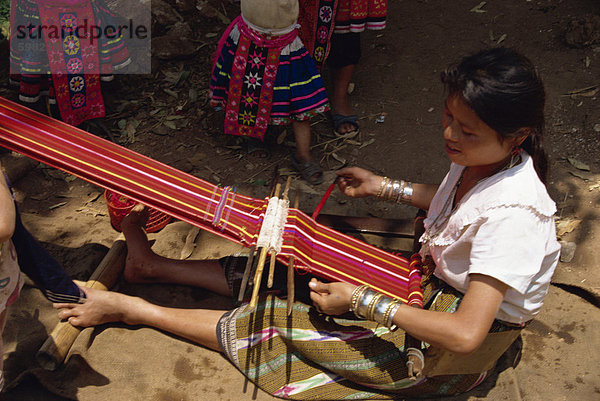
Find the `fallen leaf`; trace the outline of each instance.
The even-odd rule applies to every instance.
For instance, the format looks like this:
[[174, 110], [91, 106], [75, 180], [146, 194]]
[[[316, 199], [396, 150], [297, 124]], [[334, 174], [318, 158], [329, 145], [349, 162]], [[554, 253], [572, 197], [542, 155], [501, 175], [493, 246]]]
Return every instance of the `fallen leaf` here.
[[48, 198], [48, 194], [47, 193], [43, 193], [43, 194], [35, 196], [36, 195], [31, 196], [30, 198], [34, 200], [39, 201], [46, 200]]
[[85, 203], [90, 203], [95, 201], [103, 194], [100, 192], [96, 191], [91, 193]]
[[334, 152], [330, 154], [334, 159], [343, 164], [345, 164], [347, 160], [339, 156]]
[[573, 158], [568, 157], [567, 159], [572, 166], [580, 170], [585, 171], [590, 171], [590, 167], [588, 165], [581, 162]]
[[570, 171], [569, 173], [574, 176], [584, 180], [586, 181], [590, 178], [585, 176], [584, 175], [577, 172]]
[[206, 36], [204, 37], [208, 38], [212, 38], [217, 36], [219, 34], [211, 32], [204, 35]]
[[176, 130], [177, 128], [176, 124], [172, 121], [166, 120], [168, 121], [164, 121], [163, 124], [164, 125], [169, 128], [173, 130]]
[[497, 43], [498, 44], [502, 43], [506, 38], [507, 36], [507, 34], [502, 34], [498, 40]]
[[570, 91], [562, 95], [563, 96], [568, 96], [574, 98], [579, 97], [577, 96], [590, 97], [594, 97], [600, 90], [600, 85], [592, 85], [594, 86], [584, 87], [586, 88], [577, 89]]
[[198, 98], [198, 94], [196, 90], [192, 88], [190, 88], [188, 94], [191, 103], [192, 103], [196, 102]]
[[348, 85], [347, 92], [349, 95], [352, 94], [355, 88], [355, 83], [351, 82]]
[[67, 204], [67, 202], [62, 202], [58, 203], [49, 207], [49, 210], [51, 210], [55, 209], [59, 207], [61, 207]]
[[581, 222], [581, 220], [577, 219], [563, 219], [565, 220], [560, 220], [556, 222], [557, 237], [558, 236], [560, 237], [567, 233], [569, 233], [576, 229], [577, 227]]
[[180, 255], [180, 259], [186, 259], [190, 257], [195, 247], [195, 242], [197, 237], [199, 233], [199, 228], [193, 225], [188, 232], [186, 236], [185, 243], [181, 251]]
[[174, 86], [178, 86], [182, 83], [189, 77], [190, 73], [190, 71], [188, 70], [182, 70], [178, 76], [174, 83]]
[[476, 6], [471, 9], [470, 12], [480, 13], [484, 13], [488, 11], [482, 9], [486, 4], [487, 3], [486, 1], [482, 1]]
[[588, 187], [589, 191], [594, 191], [592, 190], [596, 189], [600, 190], [600, 182], [597, 183], [590, 186]]
[[276, 143], [279, 145], [283, 144], [287, 135], [287, 131], [285, 128], [278, 136], [276, 140]]
[[219, 19], [223, 24], [228, 25], [232, 22], [231, 21], [230, 18], [229, 18], [222, 13], [220, 11], [216, 10], [217, 15]]
[[178, 96], [177, 92], [176, 92], [172, 90], [167, 88], [163, 88], [163, 91], [171, 96], [176, 97], [174, 98], [178, 98]]
[[372, 138], [371, 139], [367, 141], [362, 143], [359, 147], [359, 149], [361, 149], [375, 142], [375, 140], [376, 139]]

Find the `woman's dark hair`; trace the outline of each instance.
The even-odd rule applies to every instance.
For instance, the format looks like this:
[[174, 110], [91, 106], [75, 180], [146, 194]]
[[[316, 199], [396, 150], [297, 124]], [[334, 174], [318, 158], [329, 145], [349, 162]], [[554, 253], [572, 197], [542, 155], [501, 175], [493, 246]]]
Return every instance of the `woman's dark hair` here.
[[525, 150], [532, 156], [535, 168], [540, 179], [545, 183], [548, 161], [543, 147], [545, 91], [542, 81], [530, 60], [513, 49], [505, 48], [486, 49], [466, 57], [456, 65], [450, 67], [441, 74], [441, 79], [449, 96], [460, 95], [484, 123], [493, 129], [503, 138], [508, 138], [523, 135], [526, 128], [529, 134], [521, 146]]

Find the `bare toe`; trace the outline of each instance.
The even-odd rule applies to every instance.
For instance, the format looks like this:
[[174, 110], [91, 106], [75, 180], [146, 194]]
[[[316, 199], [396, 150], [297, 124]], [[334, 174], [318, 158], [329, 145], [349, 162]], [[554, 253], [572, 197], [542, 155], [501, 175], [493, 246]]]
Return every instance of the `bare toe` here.
[[149, 209], [142, 204], [138, 203], [132, 209], [129, 214], [124, 217], [121, 223], [121, 229], [126, 230], [135, 227], [144, 227], [148, 221], [149, 215]]

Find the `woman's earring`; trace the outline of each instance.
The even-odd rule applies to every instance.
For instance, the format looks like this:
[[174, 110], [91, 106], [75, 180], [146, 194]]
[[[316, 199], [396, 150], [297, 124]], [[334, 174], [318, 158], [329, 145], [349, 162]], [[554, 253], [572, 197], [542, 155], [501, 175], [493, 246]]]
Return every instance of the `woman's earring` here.
[[521, 162], [521, 152], [524, 150], [519, 146], [514, 146], [511, 152], [511, 159], [508, 167], [509, 169], [513, 167]]

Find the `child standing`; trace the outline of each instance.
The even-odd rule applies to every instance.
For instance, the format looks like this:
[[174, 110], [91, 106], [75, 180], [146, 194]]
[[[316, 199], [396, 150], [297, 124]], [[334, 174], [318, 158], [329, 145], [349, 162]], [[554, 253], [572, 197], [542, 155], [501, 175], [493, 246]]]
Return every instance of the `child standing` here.
[[319, 165], [310, 160], [310, 121], [315, 115], [330, 110], [322, 78], [298, 35], [298, 0], [269, 1], [263, 0], [241, 0], [241, 15], [235, 19], [222, 36], [218, 46], [212, 72], [209, 95], [212, 107], [223, 107], [225, 111], [224, 133], [247, 137], [251, 140], [263, 141], [268, 125], [286, 125], [291, 123], [296, 143], [296, 150], [290, 155], [291, 163], [310, 184], [320, 184], [323, 180], [323, 174]]

